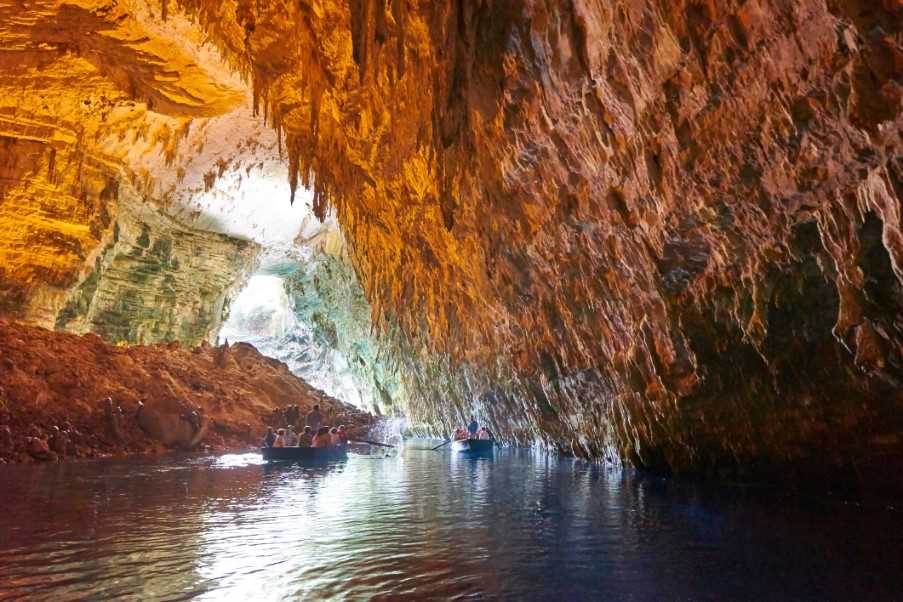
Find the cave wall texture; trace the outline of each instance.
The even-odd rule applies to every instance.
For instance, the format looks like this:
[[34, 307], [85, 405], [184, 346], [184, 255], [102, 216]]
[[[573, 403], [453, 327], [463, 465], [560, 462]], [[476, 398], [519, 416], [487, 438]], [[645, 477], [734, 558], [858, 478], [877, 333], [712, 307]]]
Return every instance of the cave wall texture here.
[[174, 340], [195, 345], [215, 338], [221, 324], [228, 313], [228, 302], [255, 267], [258, 248], [253, 242], [237, 240], [221, 234], [189, 228], [144, 205], [136, 205], [121, 212], [114, 226], [113, 237], [95, 261], [95, 267], [69, 297], [56, 319], [54, 326], [59, 330], [78, 333], [95, 332], [110, 341], [136, 343]]
[[401, 359], [413, 397], [407, 412], [415, 419], [448, 427], [473, 407], [507, 436], [534, 436], [584, 454], [621, 456], [652, 467], [722, 473], [766, 471], [774, 465], [798, 467], [802, 473], [900, 479], [886, 468], [901, 462], [900, 357], [901, 13], [900, 3], [808, 0], [677, 2], [210, 2], [178, 2], [199, 20], [234, 64], [253, 77], [256, 101], [286, 138], [291, 175], [315, 190], [314, 210], [336, 209], [384, 338]]
[[[339, 374], [351, 379], [357, 391], [357, 398], [350, 399], [360, 406], [381, 414], [393, 414], [404, 408], [407, 402], [404, 386], [397, 367], [391, 360], [393, 356], [373, 330], [372, 307], [366, 298], [343, 245], [335, 250], [329, 249], [316, 252], [285, 280], [285, 287], [293, 305], [293, 310], [300, 323], [310, 330], [313, 341], [309, 347], [321, 349], [339, 356], [343, 365]], [[324, 365], [333, 370], [337, 367], [335, 361], [329, 362], [318, 359], [308, 370], [322, 370]], [[276, 356], [293, 366], [291, 360]]]
[[[225, 66], [216, 51], [201, 47], [202, 33], [186, 19], [159, 24], [158, 13], [142, 2], [44, 2], [0, 4], [0, 312], [39, 325], [80, 333], [93, 331], [114, 342], [150, 342], [176, 340], [192, 344], [214, 339], [230, 297], [254, 266], [258, 250], [253, 241], [223, 235], [214, 229], [195, 227], [196, 209], [181, 200], [217, 192], [217, 180], [229, 171], [248, 177], [276, 152], [276, 135], [253, 119], [247, 86]], [[223, 138], [232, 154], [242, 150], [238, 161], [222, 149]], [[171, 214], [189, 215], [177, 221]], [[229, 112], [228, 120], [215, 118]]]
[[[614, 1], [180, 0], [158, 3], [69, 1], [3, 5], [4, 38], [41, 21], [22, 46], [35, 55], [22, 76], [4, 61], [10, 87], [41, 73], [40, 60], [53, 61], [53, 73], [99, 72], [103, 82], [78, 84], [137, 102], [118, 131], [146, 131], [166, 115], [175, 125], [226, 113], [241, 104], [233, 73], [171, 54], [157, 39], [209, 40], [230, 66], [250, 80], [253, 106], [276, 131], [293, 186], [313, 189], [312, 209], [321, 217], [334, 211], [351, 249], [351, 261], [371, 305], [374, 328], [408, 392], [405, 411], [414, 422], [445, 430], [473, 410], [506, 438], [536, 440], [581, 454], [683, 472], [760, 475], [782, 466], [782, 475], [868, 480], [903, 487], [903, 418], [901, 392], [903, 241], [900, 234], [902, 6], [899, 0], [618, 0]], [[104, 225], [101, 179], [83, 203], [84, 222]], [[144, 30], [159, 60], [150, 60], [120, 39], [130, 27]], [[48, 113], [83, 122], [75, 96], [71, 106], [51, 107]], [[22, 135], [11, 142], [48, 157], [50, 151]], [[71, 248], [90, 247], [91, 228], [75, 237]], [[4, 155], [4, 169], [16, 173], [29, 169]], [[26, 123], [19, 108], [0, 108], [0, 113]], [[99, 120], [95, 136], [109, 136], [109, 121]], [[132, 151], [126, 163], [140, 173]]]

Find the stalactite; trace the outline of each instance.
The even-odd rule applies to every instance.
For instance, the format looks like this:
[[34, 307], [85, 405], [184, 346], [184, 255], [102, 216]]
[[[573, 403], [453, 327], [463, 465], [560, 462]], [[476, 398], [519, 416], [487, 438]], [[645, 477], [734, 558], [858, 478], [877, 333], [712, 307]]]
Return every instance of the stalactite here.
[[[889, 425], [887, 436], [899, 430], [899, 396], [888, 384], [901, 380], [899, 284], [903, 254], [899, 224], [899, 91], [894, 60], [900, 53], [900, 9], [883, 2], [856, 12], [835, 2], [709, 3], [701, 8], [690, 2], [545, 3], [375, 0], [267, 3], [254, 1], [178, 0], [175, 5], [200, 23], [228, 63], [251, 82], [254, 109], [284, 138], [292, 203], [299, 185], [311, 188], [317, 217], [338, 216], [372, 307], [373, 327], [414, 382], [407, 412], [444, 425], [491, 394], [512, 418], [504, 434], [587, 451], [609, 449], [677, 470], [790, 462], [819, 466], [825, 455], [876, 464], [867, 425]], [[155, 113], [186, 111], [157, 88], [169, 85], [156, 69], [138, 74], [138, 59], [121, 48], [94, 50], [104, 36], [79, 39], [83, 61], [106, 52], [131, 68], [115, 81], [120, 98], [153, 98]], [[150, 136], [138, 124], [128, 129], [137, 145]], [[840, 407], [844, 414], [828, 421], [821, 410]], [[85, 164], [77, 181], [90, 181], [92, 165]], [[142, 172], [134, 174], [135, 185], [153, 184]], [[40, 40], [61, 48], [73, 40]], [[447, 407], [433, 400], [452, 395]], [[837, 423], [845, 432], [828, 438]]]
[[288, 158], [287, 156], [288, 166], [289, 182], [291, 191], [290, 204], [293, 205], [298, 184], [300, 164], [300, 150], [297, 141], [289, 139], [287, 142]]

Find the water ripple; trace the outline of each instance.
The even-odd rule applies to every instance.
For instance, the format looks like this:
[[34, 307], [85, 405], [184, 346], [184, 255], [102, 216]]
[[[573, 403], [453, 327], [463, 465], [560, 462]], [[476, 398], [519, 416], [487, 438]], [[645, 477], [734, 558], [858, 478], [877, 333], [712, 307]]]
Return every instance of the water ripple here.
[[698, 599], [896, 598], [902, 590], [903, 553], [899, 513], [844, 505], [794, 504], [756, 494], [644, 478], [525, 452], [499, 451], [494, 458], [469, 459], [447, 453], [409, 450], [403, 456], [380, 460], [353, 457], [345, 463], [321, 467], [267, 466], [254, 454], [168, 458], [163, 460], [63, 465], [52, 469], [0, 468], [0, 599], [219, 599], [280, 600], [289, 598], [342, 599]]

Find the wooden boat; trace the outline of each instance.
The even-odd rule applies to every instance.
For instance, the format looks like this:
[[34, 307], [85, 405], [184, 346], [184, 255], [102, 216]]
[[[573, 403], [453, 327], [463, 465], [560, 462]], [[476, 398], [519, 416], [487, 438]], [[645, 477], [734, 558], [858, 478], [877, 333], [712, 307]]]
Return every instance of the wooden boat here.
[[340, 447], [315, 448], [309, 447], [268, 447], [260, 448], [260, 451], [266, 461], [272, 462], [276, 461], [293, 462], [322, 462], [342, 460], [347, 459], [347, 450], [345, 445]]
[[456, 452], [474, 454], [487, 453], [492, 452], [494, 442], [490, 439], [472, 439], [457, 440], [452, 442], [452, 450]]

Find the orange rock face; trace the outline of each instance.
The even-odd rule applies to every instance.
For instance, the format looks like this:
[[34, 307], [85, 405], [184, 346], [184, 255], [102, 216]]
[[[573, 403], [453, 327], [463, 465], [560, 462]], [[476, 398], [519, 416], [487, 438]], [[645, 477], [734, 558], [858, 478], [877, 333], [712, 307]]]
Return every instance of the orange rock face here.
[[[509, 438], [535, 439], [581, 454], [621, 458], [656, 468], [721, 474], [850, 475], [889, 482], [887, 466], [903, 467], [903, 323], [903, 245], [900, 231], [902, 10], [899, 2], [738, 0], [719, 2], [483, 2], [182, 0], [170, 2], [167, 26], [138, 1], [121, 5], [136, 23], [165, 39], [168, 26], [206, 32], [228, 63], [251, 79], [254, 103], [280, 134], [293, 186], [312, 186], [316, 213], [336, 212], [390, 357], [407, 383], [409, 417], [444, 430], [473, 410]], [[142, 77], [142, 64], [122, 59], [136, 74], [135, 90], [124, 89], [119, 71], [99, 70], [107, 85], [138, 99], [160, 79]], [[186, 111], [169, 84], [146, 105], [177, 115]], [[119, 46], [91, 44], [94, 55], [122, 57]], [[223, 95], [210, 93], [209, 105], [224, 112]]]
[[[365, 431], [371, 417], [324, 395], [290, 373], [284, 364], [261, 355], [250, 345], [186, 348], [176, 344], [148, 346], [113, 346], [94, 335], [76, 336], [0, 320], [0, 436], [0, 461], [19, 461], [101, 456], [189, 447], [179, 443], [182, 431], [193, 435], [205, 424], [205, 432], [199, 443], [211, 449], [223, 450], [258, 445], [268, 424], [277, 427], [285, 425], [271, 423], [273, 410], [297, 404], [303, 417], [315, 403], [321, 404], [326, 423], [345, 424]], [[60, 436], [55, 426], [65, 433], [69, 444], [51, 456], [38, 452]], [[141, 412], [152, 419], [137, 418], [139, 402], [143, 404]], [[112, 398], [112, 415], [105, 406], [106, 397]], [[158, 424], [166, 427], [158, 432], [155, 428]]]
[[[190, 219], [176, 225], [170, 217], [179, 199], [211, 189], [225, 170], [250, 175], [254, 168], [277, 154], [275, 135], [250, 118], [250, 96], [245, 85], [210, 48], [202, 47], [203, 33], [184, 18], [160, 22], [158, 10], [142, 2], [41, 2], [26, 8], [11, 3], [0, 6], [0, 178], [0, 312], [34, 323], [79, 332], [94, 331], [115, 341], [146, 342], [175, 339], [195, 343], [215, 337], [225, 300], [250, 268], [257, 250], [245, 241], [229, 241], [193, 227]], [[239, 125], [231, 127], [216, 118], [228, 112]], [[132, 312], [132, 325], [119, 319], [123, 311]], [[226, 153], [221, 137], [229, 136]]]
[[229, 57], [253, 77], [259, 101], [286, 138], [291, 172], [316, 189], [315, 210], [334, 206], [352, 246], [374, 309], [411, 382], [411, 416], [447, 428], [473, 407], [510, 437], [524, 433], [581, 453], [625, 457], [643, 465], [680, 470], [749, 473], [791, 466], [813, 475], [876, 469], [889, 458], [901, 462], [901, 269], [901, 6], [897, 3], [791, 1], [555, 3], [346, 2], [270, 3], [183, 1]]

